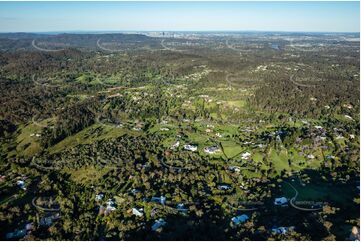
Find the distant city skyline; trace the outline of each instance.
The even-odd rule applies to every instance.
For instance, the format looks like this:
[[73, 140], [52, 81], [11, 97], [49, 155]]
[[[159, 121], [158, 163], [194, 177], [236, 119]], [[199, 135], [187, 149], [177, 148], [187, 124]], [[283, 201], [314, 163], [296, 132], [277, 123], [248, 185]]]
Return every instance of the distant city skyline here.
[[84, 31], [272, 31], [307, 32], [359, 32], [360, 24], [359, 2], [274, 2], [268, 1], [266, 2], [0, 2], [0, 32], [61, 32]]

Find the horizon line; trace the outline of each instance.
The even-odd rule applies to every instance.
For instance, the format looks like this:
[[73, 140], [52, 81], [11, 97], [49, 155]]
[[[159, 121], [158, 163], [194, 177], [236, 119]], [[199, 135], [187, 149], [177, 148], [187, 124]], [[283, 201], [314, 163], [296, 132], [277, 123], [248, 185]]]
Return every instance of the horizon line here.
[[360, 31], [323, 31], [291, 30], [62, 30], [56, 31], [58, 30], [54, 31], [16, 31], [12, 32], [6, 31], [0, 31], [0, 34], [18, 34], [22, 33], [33, 34], [41, 34], [52, 33], [56, 34], [79, 33], [99, 33], [97, 34], [106, 33], [116, 33], [137, 32], [170, 32], [174, 33], [179, 32], [216, 32], [220, 33], [235, 32], [248, 32], [281, 33], [351, 33], [355, 34], [356, 33], [360, 34]]

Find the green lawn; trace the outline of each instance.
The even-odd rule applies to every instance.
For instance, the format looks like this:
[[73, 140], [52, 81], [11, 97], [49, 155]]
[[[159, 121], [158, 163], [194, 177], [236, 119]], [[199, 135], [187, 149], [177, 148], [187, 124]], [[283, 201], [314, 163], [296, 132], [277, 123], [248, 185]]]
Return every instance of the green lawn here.
[[230, 140], [228, 141], [221, 141], [222, 145], [225, 155], [229, 158], [233, 157], [239, 154], [246, 149], [235, 142]]
[[104, 124], [97, 123], [73, 135], [66, 138], [48, 149], [49, 153], [51, 154], [59, 152], [67, 148], [75, 146], [79, 144], [90, 144], [94, 142], [94, 141], [106, 139], [115, 138], [122, 136], [127, 133], [133, 135], [139, 135], [143, 132], [138, 132], [124, 128], [117, 127], [116, 125], [112, 125]]

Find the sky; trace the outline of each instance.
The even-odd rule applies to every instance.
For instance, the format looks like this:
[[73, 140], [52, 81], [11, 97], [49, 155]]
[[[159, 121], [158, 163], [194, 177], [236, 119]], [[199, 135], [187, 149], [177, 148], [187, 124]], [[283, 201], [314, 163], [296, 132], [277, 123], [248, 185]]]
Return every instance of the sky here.
[[359, 1], [348, 2], [247, 2], [152, 2], [145, 2], [0, 2], [0, 32], [36, 32], [99, 31], [285, 31], [308, 32], [359, 32], [360, 26], [360, 8]]

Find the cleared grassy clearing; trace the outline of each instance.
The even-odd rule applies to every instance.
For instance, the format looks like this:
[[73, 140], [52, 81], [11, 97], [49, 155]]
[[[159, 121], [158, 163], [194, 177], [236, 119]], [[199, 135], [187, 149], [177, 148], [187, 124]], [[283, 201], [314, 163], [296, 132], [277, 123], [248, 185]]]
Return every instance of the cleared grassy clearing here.
[[82, 185], [88, 184], [92, 184], [96, 182], [103, 177], [103, 175], [107, 173], [111, 168], [104, 168], [100, 169], [93, 166], [85, 166], [78, 169], [70, 169], [66, 168], [65, 167], [64, 172], [70, 174], [70, 179], [79, 184], [84, 184]]
[[118, 127], [116, 125], [112, 125], [97, 123], [83, 130], [72, 136], [66, 138], [48, 149], [49, 153], [51, 154], [59, 152], [67, 148], [75, 146], [79, 144], [90, 144], [96, 141], [101, 140], [115, 138], [128, 134], [136, 136], [140, 135], [143, 132], [138, 132], [124, 128]]

